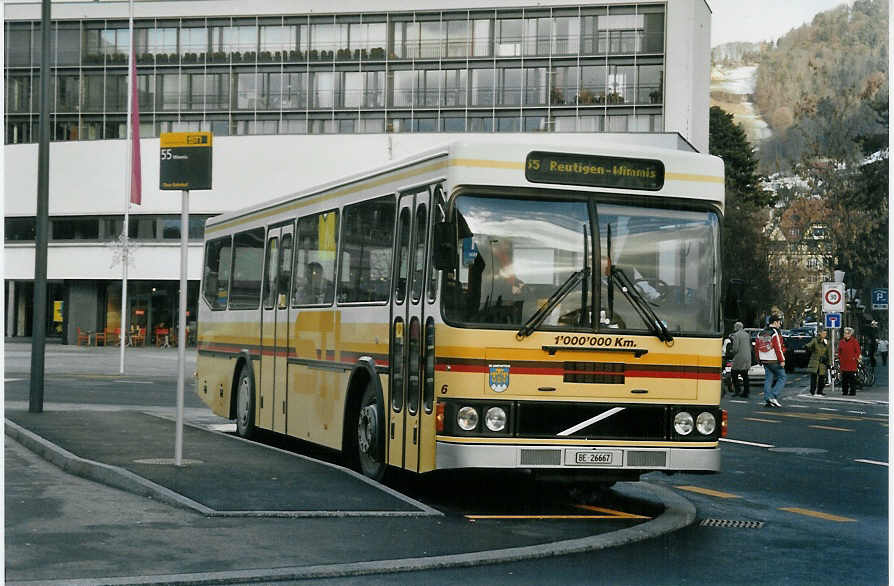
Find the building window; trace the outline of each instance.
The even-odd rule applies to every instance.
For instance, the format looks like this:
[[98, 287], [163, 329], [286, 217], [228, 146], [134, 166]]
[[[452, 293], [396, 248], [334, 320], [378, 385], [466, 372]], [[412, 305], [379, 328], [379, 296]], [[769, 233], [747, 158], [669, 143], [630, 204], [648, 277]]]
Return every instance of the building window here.
[[522, 78], [523, 70], [519, 68], [498, 69], [498, 77], [497, 104], [503, 106], [520, 106], [522, 102]]
[[472, 72], [472, 106], [491, 106], [494, 102], [494, 73], [493, 69], [474, 69]]
[[99, 240], [99, 218], [66, 218], [56, 218], [50, 219], [50, 240]]
[[450, 20], [446, 22], [446, 31], [447, 35], [446, 42], [446, 55], [448, 58], [455, 57], [464, 57], [468, 55], [468, 50], [470, 38], [469, 35], [469, 22], [466, 20]]
[[501, 57], [521, 56], [522, 36], [522, 29], [523, 23], [522, 19], [498, 19], [495, 23], [495, 47], [496, 56]]
[[208, 29], [204, 27], [199, 28], [182, 28], [180, 31], [180, 53], [181, 58], [184, 63], [201, 63], [205, 62], [205, 55], [208, 49]]
[[36, 233], [36, 221], [34, 217], [6, 217], [4, 222], [5, 230], [5, 241], [34, 241]]

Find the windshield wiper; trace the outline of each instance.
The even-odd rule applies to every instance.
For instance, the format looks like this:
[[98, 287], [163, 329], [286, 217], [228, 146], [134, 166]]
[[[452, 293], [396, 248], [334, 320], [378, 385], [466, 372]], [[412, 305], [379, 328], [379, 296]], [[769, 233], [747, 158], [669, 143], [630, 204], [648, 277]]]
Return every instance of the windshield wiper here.
[[529, 336], [544, 320], [553, 308], [584, 279], [589, 277], [590, 271], [589, 266], [584, 268], [571, 274], [562, 285], [561, 284], [548, 299], [525, 323], [517, 333], [517, 337], [522, 338]]
[[661, 341], [670, 342], [673, 338], [663, 321], [657, 315], [639, 291], [637, 290], [627, 274], [620, 267], [611, 266], [611, 276], [612, 280], [617, 282], [622, 292], [637, 312], [641, 318]]

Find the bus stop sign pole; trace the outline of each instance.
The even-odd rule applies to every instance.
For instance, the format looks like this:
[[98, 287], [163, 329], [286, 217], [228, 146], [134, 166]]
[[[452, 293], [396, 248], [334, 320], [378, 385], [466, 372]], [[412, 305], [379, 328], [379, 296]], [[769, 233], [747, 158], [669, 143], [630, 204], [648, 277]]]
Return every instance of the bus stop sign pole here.
[[182, 466], [183, 424], [185, 372], [186, 366], [185, 352], [187, 339], [186, 329], [187, 281], [188, 246], [189, 190], [182, 190], [181, 220], [181, 248], [180, 269], [179, 318], [177, 338], [178, 342], [178, 371], [176, 417], [175, 452], [175, 466]]
[[208, 132], [179, 132], [177, 133], [162, 133], [160, 137], [160, 190], [180, 190], [182, 194], [181, 217], [181, 261], [178, 329], [177, 333], [178, 347], [178, 371], [175, 446], [175, 465], [182, 467], [185, 369], [186, 371], [187, 317], [186, 311], [187, 301], [187, 275], [189, 220], [189, 203], [188, 199], [190, 190], [211, 190], [212, 149], [212, 134]]

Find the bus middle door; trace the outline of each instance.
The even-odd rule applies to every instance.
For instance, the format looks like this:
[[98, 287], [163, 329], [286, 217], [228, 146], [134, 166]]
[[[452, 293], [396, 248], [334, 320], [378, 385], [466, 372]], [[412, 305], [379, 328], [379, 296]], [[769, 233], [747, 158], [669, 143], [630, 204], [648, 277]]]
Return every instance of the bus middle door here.
[[427, 246], [429, 191], [427, 187], [414, 192], [401, 194], [399, 205], [397, 248], [398, 253], [395, 264], [394, 292], [392, 297], [391, 352], [390, 362], [392, 366], [389, 427], [389, 464], [414, 471], [419, 471], [420, 441], [420, 412], [422, 388], [423, 323], [425, 268]]
[[262, 317], [260, 391], [260, 399], [258, 404], [259, 424], [262, 428], [286, 433], [287, 393], [287, 363], [289, 352], [289, 326], [288, 311], [290, 295], [293, 241], [293, 225], [283, 225], [269, 229], [265, 259]]

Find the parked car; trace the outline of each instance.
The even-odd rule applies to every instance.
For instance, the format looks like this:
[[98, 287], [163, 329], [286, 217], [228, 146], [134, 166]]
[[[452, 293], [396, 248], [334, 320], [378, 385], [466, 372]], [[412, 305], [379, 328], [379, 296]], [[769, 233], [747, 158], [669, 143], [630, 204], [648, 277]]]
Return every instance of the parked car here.
[[815, 328], [807, 327], [799, 327], [791, 330], [788, 337], [784, 337], [784, 341], [786, 349], [786, 370], [791, 371], [795, 368], [801, 368], [806, 367], [809, 361], [809, 355], [806, 346], [815, 335]]

